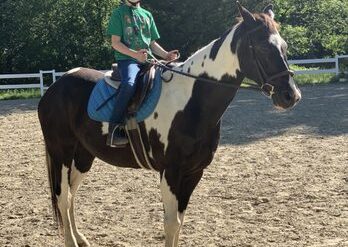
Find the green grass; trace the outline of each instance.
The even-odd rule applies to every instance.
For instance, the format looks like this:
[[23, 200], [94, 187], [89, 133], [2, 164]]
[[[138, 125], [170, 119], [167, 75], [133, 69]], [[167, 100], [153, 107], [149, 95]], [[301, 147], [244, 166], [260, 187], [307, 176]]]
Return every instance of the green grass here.
[[40, 96], [40, 89], [11, 89], [7, 90], [0, 90], [0, 100], [7, 100], [22, 99], [39, 98]]
[[[317, 84], [326, 84], [339, 81], [338, 80], [338, 78], [335, 74], [331, 73], [326, 73], [322, 74], [308, 74], [296, 75], [294, 76], [294, 80], [300, 85], [305, 85], [312, 84], [310, 85]], [[307, 68], [299, 66], [294, 65], [290, 65], [291, 69], [294, 70], [298, 71], [299, 70], [303, 70], [318, 69], [316, 68]]]

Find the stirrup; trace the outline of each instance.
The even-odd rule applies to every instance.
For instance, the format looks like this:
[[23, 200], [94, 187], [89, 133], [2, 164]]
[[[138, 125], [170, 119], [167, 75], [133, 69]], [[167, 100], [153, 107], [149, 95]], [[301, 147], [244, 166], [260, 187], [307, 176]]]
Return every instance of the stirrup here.
[[124, 147], [129, 143], [128, 139], [125, 134], [126, 133], [121, 133], [120, 125], [115, 125], [111, 123], [108, 124], [110, 124], [109, 128], [109, 132], [107, 138], [106, 145], [110, 146], [111, 147]]

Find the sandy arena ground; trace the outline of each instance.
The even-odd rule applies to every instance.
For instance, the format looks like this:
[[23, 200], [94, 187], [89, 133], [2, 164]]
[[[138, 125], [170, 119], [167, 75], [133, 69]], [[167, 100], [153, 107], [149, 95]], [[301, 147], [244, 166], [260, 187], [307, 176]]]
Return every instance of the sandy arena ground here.
[[[224, 116], [221, 142], [214, 160], [195, 191], [190, 202], [179, 246], [295, 246], [325, 247], [332, 246], [348, 246], [348, 84], [336, 84], [327, 86], [309, 86], [302, 88], [304, 99], [293, 111], [278, 112], [272, 108], [271, 103], [256, 92], [240, 91]], [[52, 217], [48, 192], [43, 142], [36, 111], [38, 100], [0, 101], [0, 247], [43, 247], [63, 246], [63, 241], [56, 230]], [[76, 208], [78, 225], [93, 246], [164, 246], [163, 221], [163, 211], [159, 193], [158, 174], [147, 171], [116, 168], [97, 160], [79, 191]]]

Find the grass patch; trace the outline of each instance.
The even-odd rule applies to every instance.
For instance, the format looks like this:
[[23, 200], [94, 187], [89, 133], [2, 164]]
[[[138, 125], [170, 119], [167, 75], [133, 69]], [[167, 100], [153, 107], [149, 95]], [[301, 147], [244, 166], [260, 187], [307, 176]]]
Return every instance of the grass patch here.
[[295, 74], [294, 79], [299, 85], [318, 84], [326, 84], [336, 82], [338, 81], [337, 76], [331, 73], [329, 74], [311, 74], [296, 75]]
[[22, 99], [39, 98], [40, 96], [40, 89], [10, 89], [6, 90], [0, 90], [0, 100], [7, 100]]
[[[299, 85], [316, 84], [326, 84], [339, 81], [338, 80], [338, 78], [335, 74], [331, 73], [326, 73], [322, 74], [306, 74], [296, 75], [295, 74], [294, 79]], [[305, 70], [320, 69], [313, 67], [309, 68], [301, 66], [294, 65], [290, 65], [291, 69], [296, 71]]]

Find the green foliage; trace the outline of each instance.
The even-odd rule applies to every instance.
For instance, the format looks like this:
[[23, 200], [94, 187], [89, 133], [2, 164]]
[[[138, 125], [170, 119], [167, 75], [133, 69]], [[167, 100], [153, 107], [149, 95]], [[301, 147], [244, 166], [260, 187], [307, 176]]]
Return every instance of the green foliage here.
[[[313, 84], [325, 84], [330, 83], [337, 82], [340, 80], [339, 79], [335, 74], [331, 73], [325, 73], [321, 74], [307, 74], [295, 75], [294, 78], [296, 82], [300, 85]], [[295, 71], [310, 70], [317, 69], [321, 69], [318, 67], [306, 67], [295, 65], [290, 65], [290, 68]]]
[[331, 57], [337, 54], [344, 54], [348, 53], [348, 4], [347, 0], [305, 0], [301, 1], [293, 0], [275, 0], [276, 8], [278, 12], [277, 19], [284, 26], [283, 35], [290, 44], [299, 45], [297, 48], [293, 48], [291, 56], [293, 58], [318, 58], [330, 56]]
[[288, 57], [300, 57], [302, 58], [306, 56], [310, 51], [310, 47], [309, 45], [311, 40], [307, 37], [307, 35], [308, 31], [306, 27], [301, 26], [283, 25], [281, 31], [282, 29], [282, 35], [286, 40], [288, 44], [289, 49], [288, 50]]
[[[0, 73], [16, 73], [33, 72], [42, 69], [53, 69], [64, 71], [78, 66], [93, 67], [99, 69], [109, 68], [113, 60], [109, 38], [105, 34], [107, 23], [112, 10], [119, 4], [121, 0], [82, 0], [78, 1], [66, 0], [1, 0], [0, 5]], [[274, 0], [276, 20], [280, 22], [282, 35], [289, 42], [289, 58], [318, 58], [348, 53], [348, 5], [347, 0]], [[169, 0], [165, 1], [153, 0], [147, 0], [142, 3], [153, 13], [161, 36], [160, 44], [167, 49], [179, 49], [185, 58], [201, 47], [220, 36], [224, 31], [232, 26], [237, 15], [237, 9], [234, 1], [222, 0], [209, 1], [193, 0]], [[269, 1], [244, 0], [240, 2], [252, 11], [261, 11]]]
[[88, 0], [80, 1], [60, 0], [56, 1], [52, 0], [41, 1], [37, 0], [25, 0], [9, 1], [0, 2], [2, 31], [0, 34], [0, 73], [30, 72], [42, 69], [49, 69], [66, 70], [78, 66], [101, 68], [109, 67], [112, 60], [112, 54], [110, 51], [110, 42], [106, 39], [105, 32], [105, 27], [112, 8], [118, 5], [119, 0], [96, 1]]
[[20, 99], [39, 98], [40, 96], [40, 89], [12, 89], [10, 90], [1, 90], [0, 93], [0, 100], [7, 100]]

